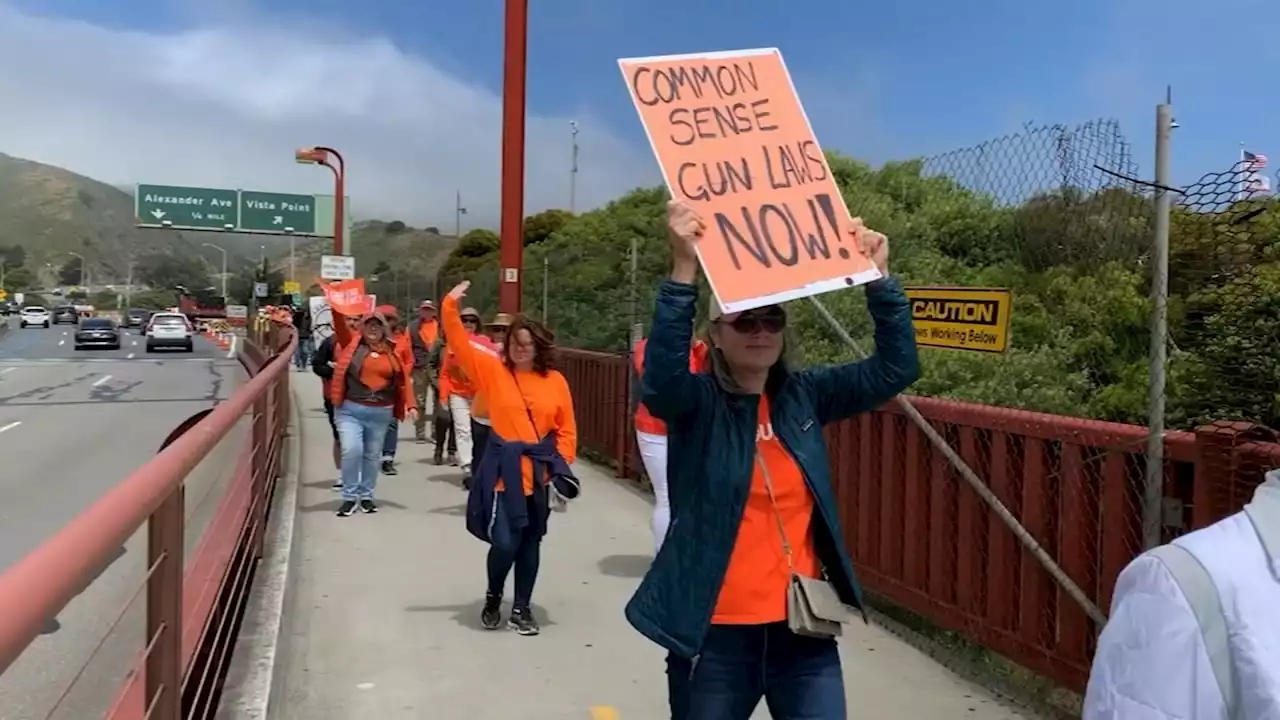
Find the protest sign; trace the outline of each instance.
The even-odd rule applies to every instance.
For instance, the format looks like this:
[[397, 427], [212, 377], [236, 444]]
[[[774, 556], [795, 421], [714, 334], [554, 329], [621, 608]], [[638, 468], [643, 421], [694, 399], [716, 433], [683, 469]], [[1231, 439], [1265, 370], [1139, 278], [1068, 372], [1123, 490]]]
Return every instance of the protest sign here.
[[881, 277], [873, 262], [859, 251], [850, 233], [851, 219], [777, 48], [618, 60], [673, 198], [687, 200], [707, 224], [707, 232], [698, 248], [699, 260], [723, 311], [734, 312], [865, 283]]

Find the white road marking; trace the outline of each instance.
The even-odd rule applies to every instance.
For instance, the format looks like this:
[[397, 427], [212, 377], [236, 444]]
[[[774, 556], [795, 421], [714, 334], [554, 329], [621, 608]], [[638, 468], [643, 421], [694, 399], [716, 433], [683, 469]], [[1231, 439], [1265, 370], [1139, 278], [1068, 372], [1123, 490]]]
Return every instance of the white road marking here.
[[60, 340], [58, 344], [60, 346], [64, 345], [66, 341], [64, 340]]
[[238, 336], [232, 335], [230, 339], [229, 348], [226, 357], [230, 359], [235, 357], [237, 348]]
[[110, 380], [112, 376], [110, 375], [105, 375], [91, 385], [94, 387], [98, 387]]
[[21, 421], [15, 421], [4, 425], [0, 427], [0, 433], [2, 433], [17, 427], [21, 425]]
[[133, 359], [135, 356], [135, 354], [133, 353], [129, 353], [126, 358], [127, 359]]
[[133, 345], [131, 346], [136, 346], [138, 345], [138, 341], [137, 340], [133, 340], [131, 344]]
[[6, 374], [16, 369], [16, 367], [10, 367], [6, 368], [2, 369], [4, 370], [0, 370], [0, 375]]
[[63, 331], [62, 334], [64, 337], [68, 335], [68, 331]]

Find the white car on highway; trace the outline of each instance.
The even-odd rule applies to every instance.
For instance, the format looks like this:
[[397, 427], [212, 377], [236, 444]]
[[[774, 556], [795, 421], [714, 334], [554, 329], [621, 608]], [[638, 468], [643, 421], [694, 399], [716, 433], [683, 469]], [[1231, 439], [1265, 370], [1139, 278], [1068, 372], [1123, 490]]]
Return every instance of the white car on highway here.
[[186, 316], [180, 313], [161, 312], [152, 315], [145, 330], [146, 340], [146, 352], [152, 352], [161, 348], [180, 348], [188, 352], [192, 352], [194, 348], [193, 335], [193, 329]]
[[40, 326], [47, 329], [51, 326], [51, 318], [50, 314], [46, 308], [38, 306], [27, 306], [22, 309], [20, 315], [20, 327], [25, 328], [29, 326]]

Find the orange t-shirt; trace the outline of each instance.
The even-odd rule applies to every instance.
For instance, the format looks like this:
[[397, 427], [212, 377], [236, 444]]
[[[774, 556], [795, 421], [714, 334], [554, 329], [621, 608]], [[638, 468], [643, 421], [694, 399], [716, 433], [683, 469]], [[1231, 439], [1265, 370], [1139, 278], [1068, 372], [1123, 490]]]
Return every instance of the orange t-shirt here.
[[433, 320], [428, 322], [420, 322], [418, 331], [419, 337], [429, 350], [434, 349], [437, 340], [439, 336], [439, 327], [437, 321]]
[[790, 581], [790, 570], [784, 550], [777, 518], [760, 466], [760, 458], [767, 466], [777, 505], [791, 549], [796, 572], [807, 577], [820, 577], [821, 569], [814, 548], [812, 525], [814, 502], [799, 466], [773, 432], [767, 396], [761, 395], [756, 443], [758, 458], [753, 460], [753, 472], [746, 506], [712, 619], [713, 624], [739, 625], [772, 623], [785, 620], [787, 615], [787, 592]]
[[366, 354], [359, 373], [359, 381], [373, 391], [378, 391], [388, 387], [394, 375], [394, 367], [390, 357], [385, 353], [371, 351]]

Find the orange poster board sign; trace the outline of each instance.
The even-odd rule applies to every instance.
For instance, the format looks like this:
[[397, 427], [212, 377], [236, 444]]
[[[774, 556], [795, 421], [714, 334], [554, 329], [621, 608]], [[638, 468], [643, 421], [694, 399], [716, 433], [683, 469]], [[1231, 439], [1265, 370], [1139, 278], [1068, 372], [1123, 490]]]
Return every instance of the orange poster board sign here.
[[329, 282], [323, 280], [320, 285], [325, 295], [326, 300], [333, 311], [343, 315], [358, 317], [373, 311], [373, 298], [365, 293], [365, 284], [362, 278]]
[[873, 262], [858, 251], [850, 234], [850, 215], [811, 128], [778, 49], [760, 49], [618, 60], [672, 196], [689, 202], [707, 223], [707, 233], [698, 248], [701, 265], [724, 312], [734, 312], [870, 282], [881, 277]]

